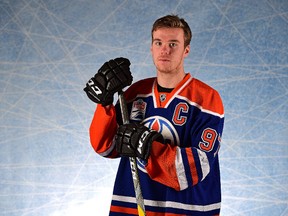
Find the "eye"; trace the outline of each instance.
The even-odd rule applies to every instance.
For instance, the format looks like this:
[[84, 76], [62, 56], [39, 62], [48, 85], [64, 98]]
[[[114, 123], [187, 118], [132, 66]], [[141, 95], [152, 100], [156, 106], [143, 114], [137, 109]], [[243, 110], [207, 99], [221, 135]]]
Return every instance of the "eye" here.
[[162, 44], [163, 43], [159, 41], [156, 41], [153, 43], [157, 46], [161, 46]]
[[177, 46], [177, 44], [173, 42], [171, 43], [169, 43], [169, 47], [171, 47], [172, 48]]

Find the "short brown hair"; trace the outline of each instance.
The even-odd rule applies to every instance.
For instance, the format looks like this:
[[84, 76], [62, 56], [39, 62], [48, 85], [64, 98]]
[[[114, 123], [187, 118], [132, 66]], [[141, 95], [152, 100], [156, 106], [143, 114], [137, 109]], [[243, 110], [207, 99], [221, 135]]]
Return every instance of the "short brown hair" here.
[[192, 38], [192, 33], [190, 28], [187, 22], [182, 18], [178, 17], [178, 15], [167, 15], [165, 16], [160, 18], [155, 21], [152, 27], [151, 33], [152, 39], [153, 41], [153, 32], [160, 28], [179, 28], [183, 29], [184, 33], [184, 45], [185, 47], [189, 45]]

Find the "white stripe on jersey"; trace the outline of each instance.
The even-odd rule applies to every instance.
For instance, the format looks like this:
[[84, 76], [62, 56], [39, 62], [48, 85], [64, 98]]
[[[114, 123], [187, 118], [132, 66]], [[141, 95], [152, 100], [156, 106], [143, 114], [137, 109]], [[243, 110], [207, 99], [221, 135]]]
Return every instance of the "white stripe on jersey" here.
[[165, 106], [166, 109], [169, 105], [174, 99], [174, 98], [179, 96], [178, 93], [184, 89], [190, 82], [193, 78], [192, 76], [180, 87], [170, 99]]
[[185, 101], [191, 105], [192, 106], [194, 106], [201, 110], [202, 112], [206, 113], [222, 118], [224, 118], [224, 114], [220, 114], [212, 111], [210, 110], [204, 109], [203, 107], [196, 103], [189, 100], [185, 97], [178, 95], [175, 97]]
[[108, 148], [105, 152], [99, 153], [98, 154], [104, 157], [108, 155], [114, 150], [116, 143], [114, 139], [113, 138], [112, 146], [111, 144], [110, 148]]
[[210, 167], [208, 158], [205, 152], [202, 151], [198, 149], [197, 150], [200, 162], [202, 173], [203, 176], [202, 177], [201, 181], [205, 179], [204, 178], [208, 175], [210, 171]]
[[178, 182], [180, 186], [180, 190], [184, 190], [184, 189], [188, 188], [188, 184], [185, 172], [185, 170], [182, 158], [181, 152], [181, 148], [179, 147], [176, 148], [176, 153], [175, 164], [177, 176], [178, 178]]
[[[191, 211], [195, 211], [204, 212], [220, 209], [221, 205], [221, 203], [216, 203], [208, 205], [197, 205], [185, 204], [177, 202], [169, 201], [163, 201], [149, 200], [145, 199], [144, 202], [146, 206], [158, 207], [165, 208], [170, 208], [187, 210]], [[130, 197], [117, 195], [113, 195], [113, 200], [116, 201], [126, 202], [131, 203], [135, 203], [135, 197]]]

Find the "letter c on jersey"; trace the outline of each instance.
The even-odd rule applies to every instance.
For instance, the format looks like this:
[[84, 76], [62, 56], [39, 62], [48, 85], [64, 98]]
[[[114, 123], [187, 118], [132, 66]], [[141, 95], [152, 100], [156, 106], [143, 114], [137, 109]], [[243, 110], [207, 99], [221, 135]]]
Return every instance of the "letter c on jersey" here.
[[185, 103], [179, 103], [175, 108], [173, 118], [173, 123], [180, 126], [184, 125], [187, 119], [187, 117], [182, 115], [182, 113], [188, 113], [189, 108], [187, 104]]

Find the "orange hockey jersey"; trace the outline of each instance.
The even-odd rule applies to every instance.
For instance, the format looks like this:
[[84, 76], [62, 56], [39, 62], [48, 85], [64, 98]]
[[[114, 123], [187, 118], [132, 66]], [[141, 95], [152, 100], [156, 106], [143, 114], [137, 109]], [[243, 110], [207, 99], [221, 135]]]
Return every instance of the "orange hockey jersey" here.
[[[126, 99], [131, 122], [134, 121], [139, 122], [161, 133], [165, 139], [165, 143], [153, 142], [150, 156], [147, 162], [137, 160], [141, 187], [147, 215], [171, 216], [196, 215], [220, 215], [221, 193], [219, 163], [218, 154], [224, 122], [224, 108], [218, 92], [209, 86], [194, 78], [189, 73], [184, 78], [172, 92], [158, 92], [156, 78], [150, 78], [136, 82], [128, 88], [124, 95]], [[119, 157], [115, 148], [114, 137], [118, 124], [122, 124], [119, 103], [114, 106], [104, 107], [98, 104], [90, 128], [90, 135], [91, 143], [96, 152], [104, 157], [111, 158]], [[138, 215], [129, 159], [122, 156], [115, 182], [110, 212], [110, 216]]]

